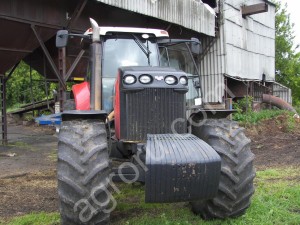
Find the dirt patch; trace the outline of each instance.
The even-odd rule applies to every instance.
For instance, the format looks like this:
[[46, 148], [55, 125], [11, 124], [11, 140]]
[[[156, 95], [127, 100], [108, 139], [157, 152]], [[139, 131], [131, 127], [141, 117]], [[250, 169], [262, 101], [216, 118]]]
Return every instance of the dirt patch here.
[[255, 162], [257, 169], [263, 169], [272, 167], [295, 166], [300, 166], [300, 124], [290, 124], [286, 115], [282, 115], [270, 120], [263, 121], [258, 125], [248, 128], [246, 131], [247, 136], [252, 140], [251, 146], [252, 150], [256, 157]]
[[4, 178], [0, 179], [0, 192], [1, 196], [0, 201], [0, 217], [7, 219], [12, 216], [23, 215], [32, 212], [39, 212], [44, 211], [49, 212], [53, 212], [58, 210], [58, 200], [56, 188], [57, 187], [56, 176], [55, 170], [50, 172], [30, 173], [26, 175], [21, 177], [11, 178]]
[[0, 145], [0, 169], [1, 173], [0, 178], [4, 176], [12, 175], [20, 173], [26, 173], [40, 171], [46, 171], [55, 168], [55, 161], [53, 158], [51, 161], [51, 156], [57, 152], [57, 140], [55, 132], [53, 128], [47, 127], [37, 127], [35, 126], [27, 127], [19, 125], [10, 126], [8, 130], [8, 136], [9, 140], [8, 145]]
[[57, 198], [56, 164], [57, 140], [54, 129], [50, 127], [24, 126], [20, 125], [9, 125], [8, 132], [9, 142], [7, 146], [0, 145], [0, 197], [0, 218], [6, 219], [15, 216], [37, 211], [39, 212], [44, 211], [48, 212], [57, 211], [58, 207]]

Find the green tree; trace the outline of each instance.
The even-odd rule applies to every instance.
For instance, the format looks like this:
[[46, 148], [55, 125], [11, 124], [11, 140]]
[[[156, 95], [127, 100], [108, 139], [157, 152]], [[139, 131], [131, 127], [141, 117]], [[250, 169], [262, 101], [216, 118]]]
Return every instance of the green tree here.
[[276, 30], [275, 45], [275, 57], [276, 77], [276, 81], [283, 84], [292, 89], [293, 97], [294, 104], [300, 104], [300, 54], [296, 52], [298, 50], [293, 47], [294, 41], [294, 36], [293, 25], [290, 20], [290, 16], [287, 11], [287, 5], [282, 5], [279, 1], [275, 1], [276, 5], [276, 11], [275, 26]]
[[22, 61], [21, 62], [14, 72], [12, 76], [7, 83], [7, 103], [8, 107], [18, 106], [23, 104], [30, 103], [32, 100], [37, 101], [45, 99], [46, 97], [45, 85], [43, 81], [44, 78], [36, 71], [32, 69], [31, 73], [32, 81], [32, 94], [31, 92], [30, 71], [30, 67]]

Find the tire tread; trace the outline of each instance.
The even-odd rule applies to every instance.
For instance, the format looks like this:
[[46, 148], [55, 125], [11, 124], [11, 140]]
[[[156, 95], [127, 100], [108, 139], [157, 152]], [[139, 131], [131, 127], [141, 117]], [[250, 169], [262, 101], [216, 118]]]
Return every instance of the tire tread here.
[[255, 171], [253, 166], [254, 156], [250, 149], [250, 145], [251, 141], [244, 135], [244, 128], [240, 128], [237, 123], [226, 119], [209, 119], [200, 127], [192, 127], [192, 133], [205, 141], [215, 149], [221, 157], [221, 176], [219, 186], [219, 190], [215, 198], [208, 200], [200, 201], [191, 203], [193, 211], [201, 215], [205, 219], [213, 219], [215, 218], [224, 219], [228, 217], [236, 217], [244, 214], [251, 203], [251, 197], [254, 192], [254, 188], [253, 181], [255, 177]]
[[[109, 213], [104, 213], [103, 210], [109, 206], [109, 201], [104, 206], [100, 206], [91, 201], [91, 192], [97, 187], [101, 186], [107, 188], [109, 183], [107, 180], [109, 179], [109, 158], [107, 146], [107, 141], [106, 128], [104, 123], [94, 120], [77, 120], [73, 121], [64, 121], [62, 124], [59, 135], [58, 150], [58, 167], [57, 171], [58, 177], [58, 190], [60, 205], [61, 222], [64, 225], [70, 224], [75, 225], [109, 224]], [[79, 216], [81, 211], [84, 207], [82, 203], [76, 205], [77, 210], [74, 210], [74, 206], [81, 199], [87, 200], [98, 213], [94, 214], [91, 214], [91, 219], [87, 222], [81, 222]], [[97, 194], [93, 193], [97, 199], [102, 199], [106, 197], [105, 192], [98, 192]]]

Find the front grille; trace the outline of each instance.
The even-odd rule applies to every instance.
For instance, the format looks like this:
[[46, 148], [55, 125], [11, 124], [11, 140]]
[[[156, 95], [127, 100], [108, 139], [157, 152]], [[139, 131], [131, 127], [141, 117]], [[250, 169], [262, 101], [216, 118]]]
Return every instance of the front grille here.
[[[172, 89], [162, 88], [149, 88], [139, 92], [126, 92], [126, 104], [125, 108], [126, 116], [126, 130], [124, 139], [134, 141], [145, 141], [148, 134], [157, 134], [174, 133], [174, 131], [178, 133], [186, 133], [185, 110], [185, 93], [176, 92]], [[172, 131], [172, 122], [174, 124], [174, 128]], [[176, 121], [181, 118], [181, 121], [177, 122]]]

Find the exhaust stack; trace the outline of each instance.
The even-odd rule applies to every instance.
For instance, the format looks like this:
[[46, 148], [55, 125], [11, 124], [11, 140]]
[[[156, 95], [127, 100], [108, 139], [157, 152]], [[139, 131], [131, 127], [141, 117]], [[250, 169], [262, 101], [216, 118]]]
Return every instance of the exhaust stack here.
[[92, 36], [91, 53], [91, 72], [90, 93], [91, 96], [90, 99], [90, 104], [91, 110], [101, 110], [102, 108], [102, 76], [101, 65], [102, 59], [101, 61], [102, 55], [102, 44], [100, 40], [100, 29], [97, 23], [94, 19], [90, 18], [90, 22], [92, 27], [93, 32]]

